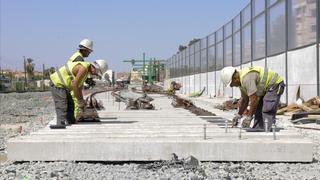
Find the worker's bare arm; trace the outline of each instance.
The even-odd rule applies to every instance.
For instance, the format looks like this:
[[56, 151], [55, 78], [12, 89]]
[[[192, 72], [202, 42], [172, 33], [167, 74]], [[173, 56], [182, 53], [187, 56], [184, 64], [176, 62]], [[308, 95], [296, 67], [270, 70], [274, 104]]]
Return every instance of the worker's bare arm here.
[[241, 96], [241, 98], [239, 104], [239, 109], [238, 114], [241, 115], [242, 115], [247, 108], [249, 101], [249, 97], [246, 95], [242, 93]]
[[80, 85], [81, 79], [83, 79], [88, 72], [88, 70], [84, 67], [82, 65], [78, 64], [73, 70], [74, 76], [75, 74], [75, 78], [72, 82], [72, 87], [74, 92], [74, 96], [78, 99], [76, 100], [81, 100], [83, 99], [82, 90], [82, 85]]

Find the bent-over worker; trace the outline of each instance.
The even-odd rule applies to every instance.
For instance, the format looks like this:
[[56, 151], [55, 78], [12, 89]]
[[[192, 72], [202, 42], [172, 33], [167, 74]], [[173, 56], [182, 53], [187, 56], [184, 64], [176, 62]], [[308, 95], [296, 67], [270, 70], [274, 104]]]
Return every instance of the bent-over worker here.
[[[280, 100], [280, 98], [284, 91], [285, 85], [281, 76], [273, 71], [267, 68], [257, 67], [251, 67], [245, 68], [239, 71], [233, 67], [224, 67], [221, 72], [221, 79], [225, 86], [239, 87], [241, 92], [241, 96], [239, 108], [238, 113], [232, 120], [233, 126], [237, 125], [248, 105], [250, 106], [248, 116], [244, 118], [242, 123], [242, 127], [246, 128], [250, 128], [250, 123], [254, 116], [255, 121], [254, 122], [253, 128], [258, 129], [265, 129], [266, 127], [269, 132], [273, 123], [275, 123], [275, 119], [278, 105]], [[264, 120], [268, 121], [267, 122], [267, 127], [265, 125]]]
[[87, 62], [69, 62], [64, 66], [59, 69], [54, 73], [50, 76], [51, 82], [51, 90], [55, 105], [57, 120], [56, 125], [51, 125], [50, 128], [65, 128], [66, 125], [75, 123], [81, 113], [84, 109], [85, 105], [85, 101], [83, 98], [82, 89], [84, 82], [87, 78], [88, 74], [100, 76], [107, 71], [107, 64], [105, 60], [97, 60], [93, 63]]

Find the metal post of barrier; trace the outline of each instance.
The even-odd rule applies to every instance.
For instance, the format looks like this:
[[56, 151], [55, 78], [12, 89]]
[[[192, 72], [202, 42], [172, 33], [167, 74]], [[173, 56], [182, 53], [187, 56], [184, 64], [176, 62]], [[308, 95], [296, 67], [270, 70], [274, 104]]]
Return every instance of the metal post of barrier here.
[[268, 119], [266, 117], [264, 120], [264, 129], [267, 134], [268, 132]]
[[274, 122], [272, 125], [273, 139], [276, 140], [276, 126]]
[[[119, 98], [118, 107], [118, 111], [120, 111], [120, 106], [121, 100]], [[121, 97], [121, 91], [119, 91], [119, 97]]]
[[242, 134], [242, 125], [240, 125], [239, 130], [239, 134], [238, 137], [240, 141], [242, 137], [242, 136], [241, 132]]
[[225, 122], [225, 133], [229, 132], [228, 131], [228, 119], [226, 119]]

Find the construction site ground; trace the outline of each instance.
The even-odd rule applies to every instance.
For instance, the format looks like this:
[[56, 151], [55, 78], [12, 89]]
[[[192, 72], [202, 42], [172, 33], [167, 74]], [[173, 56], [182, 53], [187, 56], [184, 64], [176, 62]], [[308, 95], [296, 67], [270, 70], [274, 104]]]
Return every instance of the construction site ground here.
[[[57, 130], [51, 130], [44, 126], [54, 118], [54, 108], [50, 93], [46, 93], [0, 94], [1, 130], [1, 154], [0, 179], [20, 179], [24, 178], [33, 179], [153, 179], [264, 179], [316, 179], [320, 177], [320, 142], [320, 132], [315, 130], [297, 129], [290, 123], [288, 116], [278, 116], [277, 126], [285, 128], [285, 131], [277, 133], [277, 138], [284, 140], [292, 135], [299, 140], [300, 136], [306, 137], [307, 141], [314, 142], [312, 162], [306, 163], [293, 163], [283, 162], [279, 163], [261, 162], [257, 160], [253, 162], [243, 162], [238, 158], [238, 162], [225, 162], [229, 159], [219, 159], [223, 162], [205, 162], [214, 155], [215, 151], [210, 152], [211, 146], [207, 146], [209, 153], [197, 153], [197, 148], [194, 148], [194, 157], [202, 161], [199, 165], [191, 166], [183, 161], [189, 154], [185, 153], [187, 148], [175, 149], [162, 153], [155, 153], [164, 161], [151, 161], [159, 159], [148, 159], [144, 162], [143, 157], [153, 157], [154, 153], [158, 151], [163, 152], [156, 144], [149, 150], [150, 156], [146, 152], [145, 144], [140, 144], [145, 156], [138, 156], [131, 155], [127, 161], [121, 162], [122, 156], [114, 157], [107, 162], [101, 162], [108, 158], [109, 147], [105, 146], [84, 150], [84, 152], [100, 153], [106, 151], [100, 158], [93, 161], [87, 161], [89, 157], [84, 156], [78, 161], [74, 161], [71, 151], [63, 156], [55, 151], [50, 151], [53, 143], [46, 143], [47, 151], [26, 153], [25, 158], [33, 158], [46, 155], [49, 157], [48, 161], [61, 158], [62, 161], [44, 162], [45, 161], [18, 162], [6, 161], [6, 154], [11, 150], [7, 148], [9, 138], [27, 141], [33, 138], [44, 137], [48, 140], [57, 141], [64, 137], [75, 138], [70, 135], [76, 134], [79, 139], [89, 138], [85, 135], [91, 132], [87, 127], [95, 128], [95, 133], [102, 139], [116, 138], [113, 145], [117, 145], [129, 136], [134, 143], [142, 142], [146, 139], [158, 136], [160, 142], [174, 142], [178, 139], [190, 143], [210, 141], [214, 138], [220, 139], [230, 135], [230, 140], [240, 142], [234, 146], [242, 145], [247, 141], [256, 141], [261, 137], [260, 141], [274, 143], [272, 133], [259, 135], [243, 132], [242, 140], [238, 140], [238, 128], [228, 129], [228, 133], [225, 133], [223, 118], [217, 123], [210, 123], [210, 119], [198, 117], [183, 109], [164, 109], [168, 106], [157, 105], [159, 101], [169, 101], [168, 98], [159, 95], [155, 96], [155, 102], [158, 112], [153, 110], [133, 111], [123, 111], [124, 106], [113, 101], [112, 97], [106, 94], [98, 95], [97, 99], [105, 99], [106, 111], [99, 113], [105, 123], [81, 124], [70, 126], [60, 136], [56, 136]], [[214, 104], [222, 102], [226, 99], [211, 99], [207, 97], [192, 98], [191, 100], [198, 106], [215, 113], [220, 117], [231, 118], [234, 112], [223, 112], [214, 108]], [[225, 149], [226, 153], [232, 154], [236, 157], [239, 149], [232, 151]], [[146, 120], [141, 124], [143, 117], [158, 119], [154, 122]], [[19, 157], [19, 153], [15, 155], [9, 153], [9, 158]], [[172, 153], [177, 154], [179, 159], [172, 159]], [[204, 140], [204, 124], [206, 124], [206, 140]], [[174, 122], [170, 127], [166, 126], [168, 122]], [[116, 151], [127, 151], [119, 147]], [[179, 127], [178, 132], [171, 127]], [[33, 145], [27, 145], [31, 151]], [[305, 157], [309, 154], [301, 154], [301, 157]], [[191, 144], [191, 147], [198, 147], [195, 144]], [[303, 143], [300, 147], [303, 153]], [[116, 128], [122, 125], [123, 129]], [[160, 119], [166, 119], [161, 123]], [[180, 114], [177, 118], [175, 113]], [[296, 155], [299, 156], [297, 149]]]

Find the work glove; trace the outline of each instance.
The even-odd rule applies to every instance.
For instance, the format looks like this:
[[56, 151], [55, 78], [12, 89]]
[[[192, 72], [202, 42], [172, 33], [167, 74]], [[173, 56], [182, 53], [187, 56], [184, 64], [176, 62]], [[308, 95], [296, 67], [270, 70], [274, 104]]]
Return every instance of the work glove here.
[[242, 117], [242, 115], [236, 114], [236, 115], [232, 120], [232, 127], [236, 127], [237, 126], [239, 121]]
[[85, 81], [86, 84], [88, 84], [88, 87], [89, 89], [94, 87], [96, 84], [96, 82], [92, 79], [94, 78], [90, 78], [88, 77]]
[[245, 128], [250, 128], [251, 120], [254, 118], [251, 116], [247, 116], [249, 117], [245, 117], [242, 122], [242, 127]]

